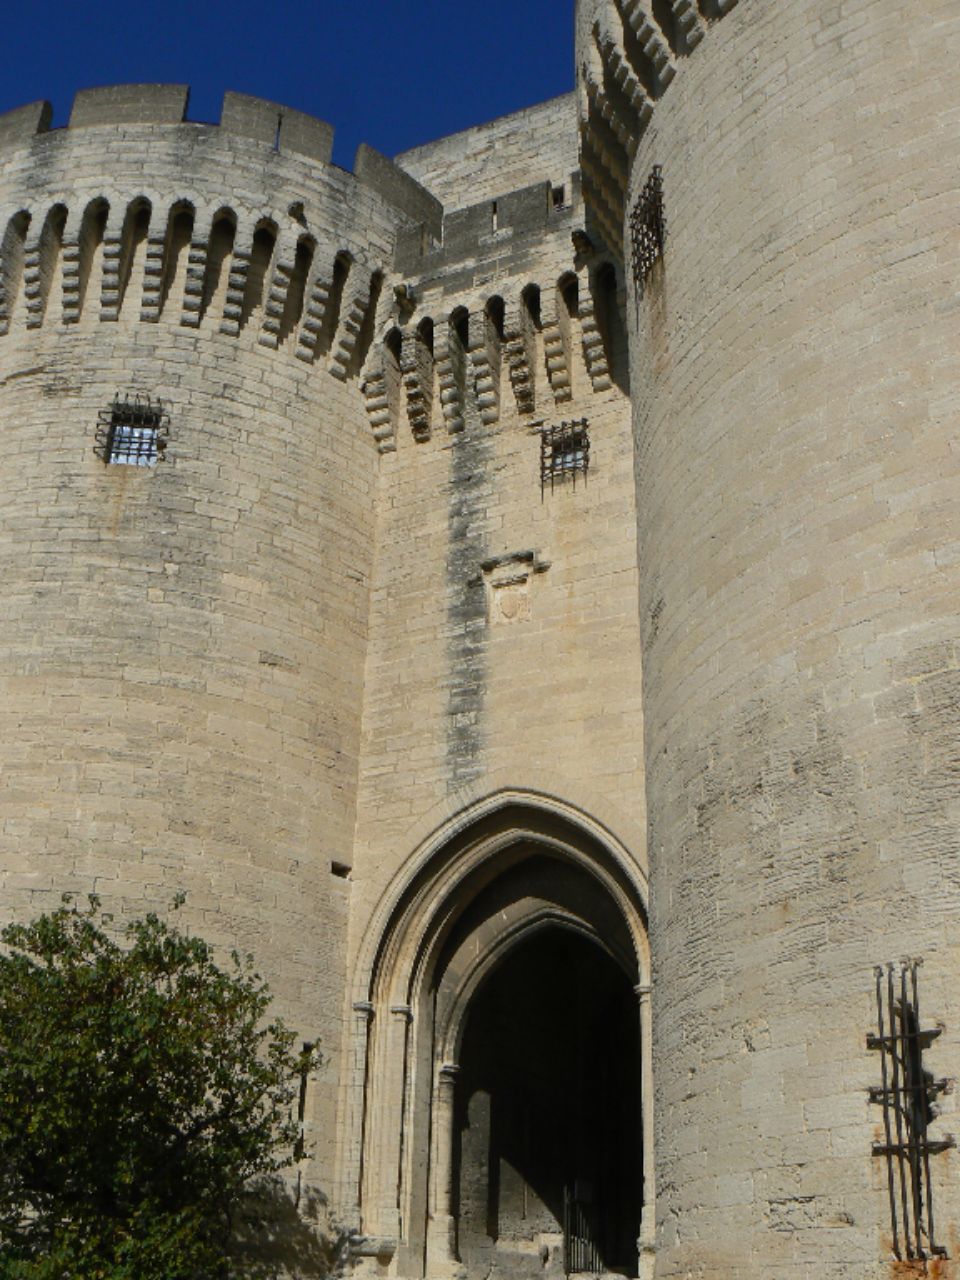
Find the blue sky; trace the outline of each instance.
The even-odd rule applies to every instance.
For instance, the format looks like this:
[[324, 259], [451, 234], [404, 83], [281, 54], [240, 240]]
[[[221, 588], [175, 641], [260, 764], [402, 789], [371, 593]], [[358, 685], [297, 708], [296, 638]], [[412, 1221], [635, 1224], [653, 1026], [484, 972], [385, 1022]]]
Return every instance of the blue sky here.
[[358, 142], [365, 141], [389, 154], [547, 99], [573, 87], [573, 0], [488, 0], [468, 5], [442, 0], [231, 0], [93, 0], [31, 0], [8, 6], [4, 16], [4, 73], [0, 83], [0, 112], [42, 97], [53, 102], [55, 124], [65, 124], [76, 89], [98, 84], [165, 81], [191, 84], [190, 119], [215, 121], [224, 89], [249, 92], [317, 115], [336, 126], [335, 160], [349, 167]]

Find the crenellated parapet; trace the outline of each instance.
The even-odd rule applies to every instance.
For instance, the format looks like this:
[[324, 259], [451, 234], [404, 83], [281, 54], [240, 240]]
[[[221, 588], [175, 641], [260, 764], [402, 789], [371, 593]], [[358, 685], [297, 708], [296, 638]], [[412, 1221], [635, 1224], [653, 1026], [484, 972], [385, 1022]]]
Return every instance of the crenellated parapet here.
[[[125, 131], [149, 126], [151, 139], [159, 140], [165, 127], [208, 138], [215, 129], [227, 139], [241, 139], [257, 145], [272, 155], [294, 158], [311, 166], [331, 166], [334, 130], [330, 124], [286, 106], [232, 91], [225, 94], [218, 126], [188, 120], [189, 90], [185, 85], [135, 84], [82, 89], [75, 97], [67, 129], [71, 133], [98, 127]], [[364, 143], [355, 155], [355, 180], [390, 204], [400, 223], [423, 225], [431, 235], [438, 236], [443, 211], [440, 202], [404, 171]], [[47, 101], [39, 101], [0, 115], [0, 156], [24, 147], [31, 148], [31, 161], [43, 161], [42, 144], [58, 140], [65, 130], [51, 129], [52, 107]]]
[[355, 174], [331, 164], [332, 127], [274, 103], [227, 93], [218, 126], [187, 121], [188, 90], [183, 86], [137, 85], [83, 91], [77, 95], [67, 128], [50, 129], [50, 105], [38, 102], [0, 117], [0, 343], [28, 331], [159, 324], [239, 343], [325, 371], [344, 384], [358, 382], [376, 333], [384, 327], [385, 277], [392, 268], [399, 233], [410, 227], [430, 246], [442, 234], [442, 207], [432, 195], [385, 157], [365, 145], [358, 150]]
[[584, 199], [595, 222], [611, 249], [621, 255], [624, 237], [624, 221], [631, 166], [639, 141], [653, 116], [656, 107], [686, 59], [693, 53], [713, 24], [735, 7], [736, 0], [580, 0], [577, 13], [578, 85], [581, 149], [580, 153]]
[[[94, 335], [102, 326], [158, 325], [239, 344], [243, 349], [324, 371], [340, 383], [356, 385], [380, 452], [391, 452], [404, 429], [418, 445], [462, 429], [469, 408], [490, 427], [508, 410], [526, 421], [568, 403], [577, 391], [602, 392], [611, 387], [609, 338], [596, 316], [617, 309], [618, 283], [599, 285], [601, 269], [614, 270], [599, 238], [586, 235], [580, 173], [568, 170], [572, 157], [561, 151], [548, 179], [449, 211], [401, 166], [363, 145], [351, 174], [330, 163], [333, 133], [330, 125], [277, 104], [229, 92], [217, 126], [188, 121], [189, 90], [179, 85], [136, 85], [79, 92], [66, 128], [50, 129], [50, 106], [38, 102], [0, 117], [0, 152], [9, 159], [0, 193], [0, 342], [27, 330], [79, 329]], [[672, 64], [667, 44], [640, 24], [647, 58], [665, 83]], [[605, 163], [626, 182], [626, 167], [608, 144]], [[607, 19], [604, 47], [616, 45]]]
[[[142, 84], [79, 92], [66, 128], [51, 130], [48, 104], [37, 103], [0, 117], [0, 153], [9, 158], [0, 192], [0, 342], [27, 330], [79, 329], [93, 334], [103, 326], [157, 325], [236, 344], [247, 350], [318, 370], [359, 391], [381, 453], [393, 449], [403, 428], [418, 444], [461, 429], [470, 406], [492, 427], [507, 408], [526, 420], [572, 399], [575, 381], [593, 393], [611, 387], [609, 343], [596, 320], [598, 273], [610, 255], [585, 233], [579, 171], [568, 171], [573, 155], [560, 149], [546, 179], [503, 193], [485, 180], [494, 197], [447, 211], [413, 176], [368, 146], [359, 147], [353, 174], [331, 164], [332, 128], [279, 104], [227, 93], [218, 126], [188, 121], [186, 86]], [[669, 60], [653, 32], [645, 32], [649, 55], [665, 78]]]
[[187, 120], [188, 89], [177, 85], [126, 85], [80, 91], [66, 128], [50, 129], [50, 104], [38, 102], [0, 116], [0, 156], [4, 161], [0, 198], [0, 336], [23, 329], [102, 322], [167, 323], [235, 338], [252, 333], [259, 347], [293, 353], [306, 365], [323, 364], [342, 382], [358, 375], [374, 331], [374, 315], [399, 232], [409, 227], [429, 245], [441, 236], [443, 207], [420, 183], [368, 146], [360, 146], [354, 174], [331, 164], [333, 129], [326, 123], [280, 105], [235, 93], [226, 94], [218, 126]]

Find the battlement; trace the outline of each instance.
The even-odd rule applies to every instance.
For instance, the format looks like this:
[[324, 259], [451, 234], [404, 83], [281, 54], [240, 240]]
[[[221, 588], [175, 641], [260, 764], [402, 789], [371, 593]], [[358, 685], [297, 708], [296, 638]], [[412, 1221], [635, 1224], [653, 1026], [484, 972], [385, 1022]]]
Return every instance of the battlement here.
[[[230, 136], [258, 143], [271, 153], [294, 157], [325, 166], [331, 165], [334, 129], [329, 123], [277, 103], [234, 92], [225, 93], [218, 124], [188, 121], [189, 87], [184, 85], [133, 84], [91, 88], [79, 91], [75, 97], [66, 131], [129, 126], [178, 127], [195, 131], [217, 129]], [[400, 216], [401, 222], [422, 224], [430, 235], [439, 236], [443, 209], [440, 201], [404, 170], [366, 144], [361, 144], [355, 157], [353, 173], [357, 180], [385, 200]], [[52, 109], [50, 102], [38, 101], [0, 115], [0, 154], [30, 145], [46, 136], [53, 138], [63, 133], [62, 129], [51, 129]]]
[[580, 204], [579, 173], [572, 172], [558, 185], [546, 181], [498, 194], [496, 199], [483, 201], [444, 212], [439, 238], [424, 224], [401, 228], [398, 232], [395, 266], [400, 273], [434, 277], [469, 258], [492, 256], [503, 259], [508, 244], [533, 236], [539, 238], [557, 231], [570, 232], [571, 221]]
[[[611, 300], [598, 243], [578, 258], [583, 219], [573, 94], [466, 132], [467, 160], [456, 184], [442, 182], [451, 140], [440, 140], [392, 161], [364, 143], [358, 150], [352, 174], [331, 163], [332, 126], [277, 104], [228, 92], [218, 126], [187, 121], [189, 90], [185, 85], [121, 85], [78, 92], [67, 127], [50, 131], [50, 105], [39, 101], [0, 117], [0, 146], [11, 153], [6, 192], [0, 194], [0, 340], [24, 330], [157, 322], [280, 352], [359, 386], [381, 452], [395, 448], [404, 418], [415, 442], [429, 441], [439, 420], [449, 432], [460, 430], [468, 380], [485, 386], [482, 417], [492, 424], [499, 416], [499, 369], [505, 369], [522, 416], [570, 399], [574, 365], [593, 392], [611, 387], [605, 315], [623, 306]], [[464, 189], [490, 197], [446, 210], [420, 176], [452, 200]], [[529, 185], [509, 189], [535, 150]], [[149, 159], [144, 158], [143, 135], [151, 135]], [[393, 286], [391, 271], [408, 284]], [[503, 280], [491, 288], [491, 271]]]

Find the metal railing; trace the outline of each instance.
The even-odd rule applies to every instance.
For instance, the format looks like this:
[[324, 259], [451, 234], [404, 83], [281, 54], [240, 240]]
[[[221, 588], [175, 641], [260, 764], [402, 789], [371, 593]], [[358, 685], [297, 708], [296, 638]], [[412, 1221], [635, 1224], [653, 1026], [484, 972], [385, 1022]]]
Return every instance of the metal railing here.
[[597, 1238], [597, 1228], [595, 1207], [576, 1195], [576, 1188], [564, 1187], [564, 1268], [566, 1274], [601, 1274], [604, 1269]]

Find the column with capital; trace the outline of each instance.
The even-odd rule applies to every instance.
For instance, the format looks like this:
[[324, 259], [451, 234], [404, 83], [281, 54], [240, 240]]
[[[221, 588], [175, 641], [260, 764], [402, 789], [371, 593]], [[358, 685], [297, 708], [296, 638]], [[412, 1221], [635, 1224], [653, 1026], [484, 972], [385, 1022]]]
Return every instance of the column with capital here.
[[379, 1203], [378, 1233], [384, 1237], [399, 1238], [401, 1226], [400, 1196], [401, 1192], [401, 1177], [400, 1164], [403, 1129], [405, 1121], [405, 1094], [409, 1028], [413, 1015], [409, 1005], [391, 1005], [387, 1030], [386, 1069], [379, 1127], [382, 1137], [378, 1155], [380, 1196]]
[[453, 1148], [455, 1118], [456, 1082], [461, 1068], [455, 1064], [442, 1064], [437, 1069], [433, 1108], [433, 1172], [430, 1191], [430, 1217], [428, 1229], [428, 1274], [433, 1277], [450, 1277], [458, 1267], [456, 1252], [456, 1222], [454, 1214], [454, 1183], [455, 1171]]
[[641, 1123], [640, 1137], [643, 1165], [643, 1184], [640, 1234], [638, 1239], [639, 1269], [640, 1280], [652, 1280], [655, 1264], [655, 1202], [653, 1089], [652, 1084], [652, 1011], [651, 986], [647, 983], [640, 983], [634, 988], [639, 1004]]
[[353, 1003], [352, 1048], [349, 1061], [349, 1075], [345, 1085], [343, 1164], [341, 1175], [339, 1203], [341, 1220], [346, 1227], [360, 1230], [362, 1217], [360, 1178], [362, 1163], [363, 1132], [369, 1033], [375, 1006], [367, 1000]]

